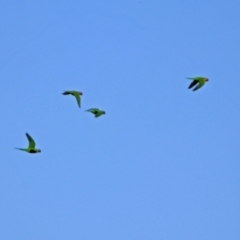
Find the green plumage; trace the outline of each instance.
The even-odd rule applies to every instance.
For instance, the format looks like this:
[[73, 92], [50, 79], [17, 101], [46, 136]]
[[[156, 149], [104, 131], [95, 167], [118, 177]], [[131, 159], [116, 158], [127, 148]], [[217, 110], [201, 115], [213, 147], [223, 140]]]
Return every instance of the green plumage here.
[[36, 149], [35, 146], [36, 146], [35, 142], [31, 136], [27, 133], [26, 134], [27, 138], [29, 142], [29, 144], [28, 148], [16, 148], [16, 149], [30, 153], [40, 153], [41, 151], [40, 149]]
[[79, 96], [83, 95], [82, 92], [72, 90], [70, 91], [65, 91], [64, 90], [63, 95], [71, 95], [75, 97], [78, 105], [80, 109], [81, 105], [81, 97]]
[[194, 91], [198, 90], [200, 88], [208, 81], [209, 81], [209, 79], [205, 77], [196, 77], [192, 78], [186, 78], [192, 80], [193, 80], [191, 84], [190, 84], [188, 88], [190, 89], [196, 85], [198, 85], [192, 90]]
[[87, 110], [85, 110], [94, 114], [96, 118], [102, 116], [100, 115], [106, 114], [106, 112], [102, 110], [100, 110], [97, 108], [92, 108]]

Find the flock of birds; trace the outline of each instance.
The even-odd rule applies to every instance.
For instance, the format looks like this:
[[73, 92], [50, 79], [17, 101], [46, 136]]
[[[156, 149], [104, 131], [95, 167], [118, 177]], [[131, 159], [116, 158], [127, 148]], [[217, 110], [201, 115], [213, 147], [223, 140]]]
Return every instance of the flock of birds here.
[[[193, 91], [195, 91], [202, 87], [209, 79], [205, 77], [195, 77], [193, 78], [186, 78], [191, 80], [193, 80], [192, 81], [188, 88], [190, 89], [193, 88]], [[41, 151], [41, 150], [34, 147], [36, 146], [35, 142], [31, 136], [27, 133], [26, 134], [29, 144], [27, 148], [16, 148], [16, 149], [27, 152], [28, 153], [40, 153]], [[83, 95], [82, 92], [71, 90], [73, 91], [65, 91], [64, 90], [63, 95], [71, 95], [75, 97], [79, 108], [81, 107], [81, 96]], [[106, 112], [97, 108], [92, 108], [85, 111], [90, 112], [95, 115], [95, 118], [99, 117], [104, 114], [106, 114]], [[194, 87], [195, 85], [195, 88], [192, 87]]]

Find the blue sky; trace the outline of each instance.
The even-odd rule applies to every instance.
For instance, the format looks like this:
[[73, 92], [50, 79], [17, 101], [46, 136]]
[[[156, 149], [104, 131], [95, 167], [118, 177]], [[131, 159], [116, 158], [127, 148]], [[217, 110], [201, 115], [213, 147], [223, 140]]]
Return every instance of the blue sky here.
[[[239, 89], [240, 35], [239, 1], [196, 0], [192, 1], [146, 1], [142, 0], [100, 1], [43, 0], [37, 1], [2, 0], [0, 4], [0, 22], [1, 42], [0, 46], [1, 128], [0, 142], [1, 146], [0, 177], [0, 239], [9, 240], [53, 240], [77, 239], [92, 240], [146, 240], [211, 240], [240, 239], [239, 223], [240, 219], [240, 177], [239, 173], [240, 163], [239, 143], [240, 139]], [[41, 154], [33, 155], [18, 151], [13, 148], [27, 146], [26, 131], [32, 136], [41, 150]], [[187, 89], [190, 82], [186, 77], [207, 76], [210, 80], [204, 87], [195, 92]], [[73, 97], [61, 95], [63, 90], [75, 89], [83, 92], [82, 107], [79, 110]], [[95, 106], [105, 110], [107, 114], [96, 119], [84, 110]]]

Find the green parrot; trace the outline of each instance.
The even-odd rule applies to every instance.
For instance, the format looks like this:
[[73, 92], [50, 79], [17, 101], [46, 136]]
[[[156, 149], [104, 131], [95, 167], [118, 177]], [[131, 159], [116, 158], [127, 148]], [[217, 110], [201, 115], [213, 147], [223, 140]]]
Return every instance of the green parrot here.
[[63, 95], [69, 95], [70, 94], [76, 98], [79, 108], [81, 107], [81, 100], [80, 95], [84, 95], [83, 94], [82, 92], [74, 91], [65, 91], [64, 90]]
[[41, 151], [40, 149], [36, 149], [35, 146], [36, 145], [34, 140], [32, 138], [28, 133], [26, 133], [27, 139], [28, 137], [29, 144], [28, 148], [14, 148], [16, 149], [24, 151], [30, 153], [40, 153]]
[[209, 79], [205, 77], [196, 77], [192, 78], [186, 78], [189, 79], [193, 80], [191, 84], [189, 85], [189, 89], [193, 87], [197, 84], [199, 84], [192, 90], [194, 91], [198, 90], [200, 88], [208, 81], [209, 81]]
[[88, 110], [85, 110], [92, 113], [96, 116], [94, 117], [99, 117], [104, 114], [106, 114], [106, 112], [98, 109], [99, 108], [92, 108]]

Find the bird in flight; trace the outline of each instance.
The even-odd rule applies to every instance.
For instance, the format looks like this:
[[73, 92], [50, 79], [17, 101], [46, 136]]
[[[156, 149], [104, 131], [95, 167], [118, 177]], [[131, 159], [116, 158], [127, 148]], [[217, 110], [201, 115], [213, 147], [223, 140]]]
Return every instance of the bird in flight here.
[[100, 110], [97, 108], [92, 108], [87, 110], [85, 110], [92, 113], [96, 116], [94, 117], [99, 117], [104, 114], [106, 114], [106, 112], [102, 110]]
[[186, 78], [189, 79], [193, 80], [191, 84], [190, 84], [188, 88], [190, 89], [196, 85], [198, 85], [192, 90], [194, 91], [198, 90], [200, 88], [208, 81], [209, 81], [209, 79], [205, 77], [196, 77], [192, 78]]
[[35, 142], [31, 136], [27, 133], [26, 132], [27, 139], [28, 137], [29, 144], [28, 148], [16, 148], [16, 149], [24, 151], [30, 153], [40, 153], [41, 151], [40, 149], [36, 149], [35, 146], [36, 145]]
[[74, 91], [70, 90], [72, 91], [65, 91], [64, 90], [63, 95], [71, 95], [75, 97], [77, 101], [79, 108], [81, 107], [81, 100], [80, 96], [84, 94], [83, 93], [78, 91]]

